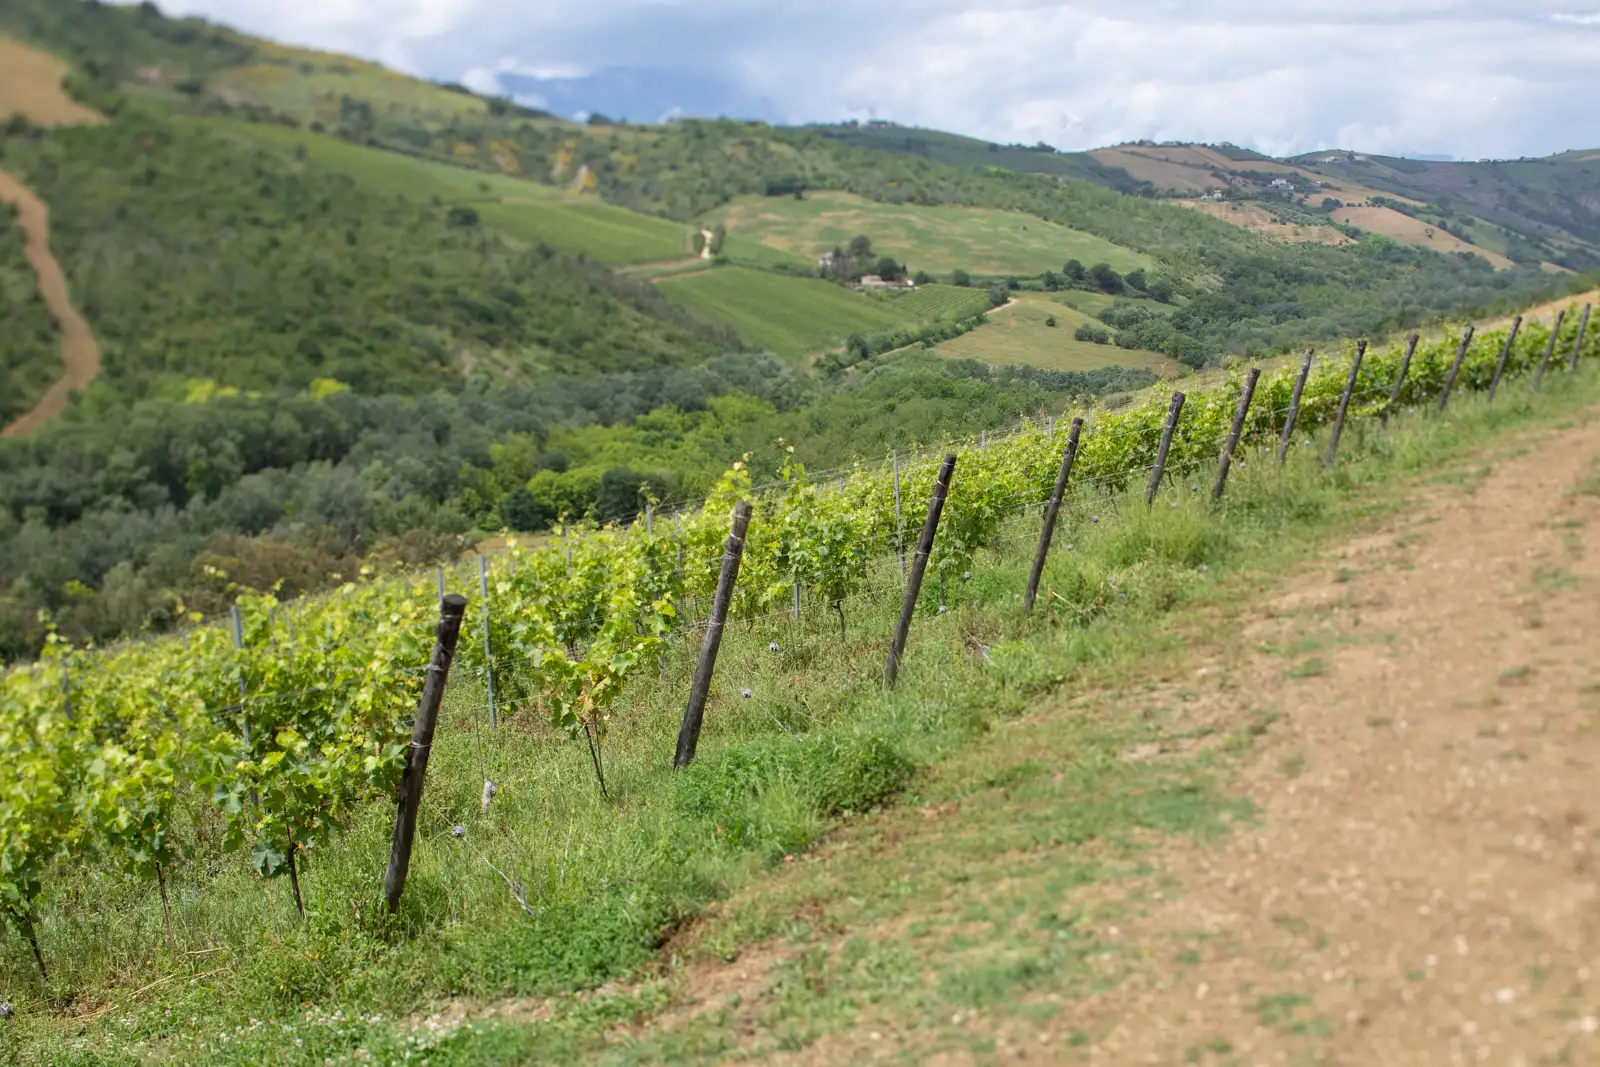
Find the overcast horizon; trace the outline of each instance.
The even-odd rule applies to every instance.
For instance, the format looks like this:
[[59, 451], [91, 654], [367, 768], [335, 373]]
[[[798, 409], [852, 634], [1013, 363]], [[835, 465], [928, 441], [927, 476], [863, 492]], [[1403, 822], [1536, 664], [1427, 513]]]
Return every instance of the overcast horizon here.
[[1387, 154], [1467, 159], [1542, 156], [1600, 145], [1600, 89], [1600, 0], [1204, 0], [1153, 0], [1135, 9], [1103, 0], [1071, 4], [957, 0], [810, 0], [544, 0], [536, 10], [505, 0], [328, 0], [312, 7], [273, 0], [168, 0], [168, 13], [198, 14], [285, 43], [351, 53], [430, 80], [453, 81], [572, 117], [594, 111], [645, 123], [687, 114], [798, 123], [880, 119], [1009, 143], [1043, 143], [1074, 151], [1140, 139], [1228, 142], [1281, 156], [1332, 148]]

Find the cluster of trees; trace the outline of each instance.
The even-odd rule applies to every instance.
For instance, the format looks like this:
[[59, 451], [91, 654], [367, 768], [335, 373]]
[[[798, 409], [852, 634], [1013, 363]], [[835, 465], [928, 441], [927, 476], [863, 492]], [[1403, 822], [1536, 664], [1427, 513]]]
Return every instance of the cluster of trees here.
[[[835, 246], [826, 257], [821, 272], [823, 277], [842, 282], [855, 282], [868, 275], [875, 275], [887, 281], [899, 280], [908, 276], [907, 268], [889, 255], [875, 253], [869, 236], [857, 235], [845, 246]], [[931, 278], [924, 272], [918, 275], [919, 284]]]
[[435, 391], [414, 398], [357, 394], [226, 396], [190, 403], [148, 398], [115, 413], [77, 408], [30, 440], [0, 440], [0, 658], [30, 656], [44, 637], [41, 609], [73, 640], [108, 640], [124, 633], [170, 628], [183, 610], [222, 611], [240, 586], [299, 594], [336, 583], [362, 565], [414, 566], [462, 552], [480, 530], [544, 528], [558, 516], [604, 520], [632, 517], [651, 499], [667, 503], [701, 496], [732, 460], [749, 451], [774, 473], [783, 460], [777, 438], [796, 442], [796, 457], [814, 470], [975, 431], [1083, 394], [1146, 384], [1118, 370], [1066, 377], [1027, 369], [995, 371], [912, 350], [832, 390], [807, 386], [774, 357], [730, 354], [698, 367], [545, 381], [533, 389], [475, 378], [461, 392]]
[[0, 341], [0, 427], [30, 409], [62, 372], [57, 325], [39, 289], [33, 269], [26, 258], [24, 235], [17, 221], [17, 211], [11, 204], [0, 203], [0, 322], [5, 336]]

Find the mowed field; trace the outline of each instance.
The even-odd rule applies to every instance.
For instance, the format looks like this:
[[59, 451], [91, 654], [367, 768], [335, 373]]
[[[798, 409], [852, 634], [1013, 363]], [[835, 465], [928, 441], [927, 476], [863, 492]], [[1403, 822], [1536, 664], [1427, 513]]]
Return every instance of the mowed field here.
[[[945, 357], [975, 359], [995, 365], [1026, 365], [1048, 370], [1081, 371], [1116, 365], [1145, 368], [1170, 377], [1182, 368], [1176, 361], [1162, 354], [1076, 340], [1073, 334], [1079, 325], [1091, 321], [1090, 316], [1040, 294], [1019, 294], [1012, 305], [991, 312], [989, 324], [960, 337], [939, 344], [935, 350]], [[1051, 328], [1046, 321], [1053, 316], [1057, 324]], [[1096, 320], [1094, 326], [1106, 328]]]
[[55, 126], [104, 122], [103, 116], [72, 99], [60, 85], [69, 65], [52, 55], [32, 48], [0, 33], [0, 122], [20, 114], [38, 126]]
[[731, 235], [815, 262], [817, 256], [862, 234], [871, 238], [875, 254], [891, 256], [915, 270], [944, 276], [957, 269], [983, 275], [1035, 274], [1047, 269], [1059, 270], [1068, 259], [1077, 259], [1087, 265], [1105, 261], [1121, 272], [1155, 267], [1151, 259], [1101, 238], [1020, 213], [993, 209], [891, 205], [874, 202], [843, 191], [809, 192], [805, 198], [744, 196], [704, 216], [707, 227], [723, 221]]
[[1174, 202], [1212, 217], [1286, 243], [1313, 243], [1339, 245], [1351, 243], [1352, 239], [1331, 226], [1310, 226], [1286, 224], [1258, 205], [1250, 202], [1184, 199]]
[[851, 334], [883, 331], [905, 324], [958, 315], [966, 308], [981, 309], [985, 299], [977, 291], [934, 285], [902, 296], [878, 296], [858, 293], [820, 279], [789, 276], [734, 266], [726, 266], [659, 278], [655, 284], [666, 297], [701, 318], [735, 327], [745, 341], [796, 361], [840, 346]]
[[584, 255], [612, 266], [683, 259], [690, 254], [689, 231], [683, 225], [609, 205], [592, 198], [505, 175], [478, 171], [352, 144], [326, 135], [265, 125], [229, 123], [220, 125], [241, 138], [271, 144], [288, 152], [303, 144], [309, 161], [349, 176], [377, 195], [399, 195], [424, 204], [437, 197], [443, 206], [468, 206], [477, 212], [482, 223], [529, 244], [544, 243], [563, 252]]
[[1470, 244], [1427, 223], [1386, 207], [1364, 206], [1352, 206], [1336, 209], [1331, 216], [1338, 221], [1389, 237], [1399, 242], [1429, 249], [1443, 254], [1466, 252], [1481, 256], [1499, 270], [1510, 269], [1514, 264], [1506, 257], [1479, 246]]

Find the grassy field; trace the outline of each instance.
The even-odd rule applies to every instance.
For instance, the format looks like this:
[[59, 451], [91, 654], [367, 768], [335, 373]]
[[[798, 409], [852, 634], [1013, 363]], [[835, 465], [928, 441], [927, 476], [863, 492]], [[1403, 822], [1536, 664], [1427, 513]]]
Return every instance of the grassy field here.
[[891, 256], [917, 270], [943, 275], [957, 269], [985, 275], [1035, 274], [1047, 269], [1059, 270], [1065, 261], [1076, 258], [1087, 265], [1105, 261], [1122, 272], [1155, 266], [1149, 258], [1095, 236], [1023, 214], [992, 209], [898, 205], [873, 202], [845, 192], [817, 191], [798, 201], [787, 197], [744, 196], [704, 216], [708, 225], [723, 221], [729, 233], [814, 262], [819, 255], [860, 235], [870, 236], [876, 253]]
[[[995, 365], [1025, 365], [1051, 370], [1088, 370], [1111, 365], [1122, 365], [1149, 369], [1165, 375], [1176, 374], [1181, 368], [1176, 361], [1162, 354], [1079, 341], [1073, 337], [1076, 327], [1091, 320], [1087, 314], [1061, 304], [1041, 294], [1026, 293], [1018, 296], [1014, 305], [991, 312], [989, 325], [938, 345], [934, 351], [951, 358], [971, 358]], [[1058, 324], [1052, 328], [1045, 322], [1053, 316]]]
[[1237, 201], [1185, 200], [1174, 201], [1184, 206], [1275, 240], [1291, 243], [1313, 243], [1340, 245], [1351, 243], [1352, 239], [1333, 227], [1292, 225], [1283, 222], [1255, 203]]
[[[978, 311], [982, 304], [981, 294], [953, 287], [932, 286], [908, 295], [882, 297], [857, 293], [823, 280], [776, 274], [735, 266], [693, 271], [660, 278], [655, 284], [666, 296], [706, 321], [725, 323], [737, 329], [745, 341], [794, 360], [839, 346], [850, 334], [876, 332], [907, 323], [934, 319], [969, 306]], [[953, 294], [970, 294], [978, 299], [977, 305]]]
[[688, 229], [677, 223], [651, 217], [533, 182], [355, 145], [331, 136], [264, 125], [228, 123], [222, 126], [241, 138], [272, 144], [292, 153], [302, 144], [309, 160], [348, 175], [376, 194], [401, 196], [424, 203], [436, 198], [445, 206], [466, 205], [476, 211], [483, 223], [530, 244], [543, 243], [569, 254], [581, 254], [608, 264], [620, 265], [684, 259], [690, 254]]
[[1513, 268], [1512, 261], [1492, 251], [1466, 242], [1419, 219], [1406, 215], [1387, 207], [1367, 206], [1340, 207], [1331, 214], [1335, 220], [1386, 236], [1403, 243], [1445, 254], [1468, 252], [1488, 260], [1498, 271]]
[[0, 33], [0, 123], [18, 113], [39, 127], [104, 122], [103, 116], [75, 101], [63, 90], [61, 82], [68, 68], [66, 63], [54, 56], [27, 46]]

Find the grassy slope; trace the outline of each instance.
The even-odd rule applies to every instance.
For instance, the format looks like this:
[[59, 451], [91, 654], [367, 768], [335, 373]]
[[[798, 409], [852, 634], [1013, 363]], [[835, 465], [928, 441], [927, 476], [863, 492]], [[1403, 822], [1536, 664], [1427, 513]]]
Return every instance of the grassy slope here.
[[52, 207], [52, 245], [105, 349], [105, 377], [115, 387], [136, 393], [162, 382], [200, 376], [243, 388], [302, 387], [316, 377], [338, 378], [366, 391], [431, 389], [459, 374], [464, 358], [491, 359], [516, 373], [606, 370], [700, 361], [726, 348], [729, 339], [687, 319], [646, 289], [614, 279], [604, 269], [509, 246], [482, 227], [451, 227], [442, 209], [375, 192], [310, 159], [301, 164], [282, 144], [262, 144], [216, 123], [132, 109], [105, 126], [61, 129], [37, 138], [9, 138], [4, 145], [6, 163]]
[[465, 205], [477, 211], [483, 222], [526, 244], [545, 244], [567, 254], [581, 254], [608, 264], [623, 265], [686, 258], [690, 253], [687, 228], [679, 224], [608, 205], [591, 196], [582, 196], [510, 176], [471, 170], [441, 162], [356, 145], [327, 135], [272, 126], [230, 122], [224, 125], [237, 137], [259, 141], [289, 151], [302, 144], [309, 160], [331, 171], [348, 175], [377, 194], [403, 196], [421, 205], [437, 200], [446, 206]]
[[[1170, 613], [1256, 600], [1275, 574], [1386, 510], [1409, 506], [1403, 478], [1481, 447], [1488, 435], [1561, 419], [1600, 396], [1594, 369], [1494, 407], [1464, 396], [1446, 420], [1412, 416], [1346, 439], [1341, 471], [1324, 471], [1317, 447], [1297, 448], [1285, 474], [1248, 448], [1220, 511], [1179, 492], [1168, 507], [1103, 509], [1103, 496], [1072, 500], [1048, 574], [1051, 623], [1016, 633], [1016, 595], [1032, 547], [1034, 520], [1019, 521], [951, 592], [952, 612], [922, 616], [897, 694], [858, 684], [877, 671], [899, 581], [892, 565], [841, 646], [830, 615], [814, 608], [800, 625], [771, 621], [751, 635], [729, 631], [700, 760], [687, 775], [668, 772], [658, 757], [675, 731], [690, 650], [672, 656], [662, 685], [630, 698], [629, 720], [609, 742], [616, 810], [592, 789], [581, 745], [544, 743], [531, 723], [501, 732], [477, 755], [472, 724], [481, 693], [455, 686], [436, 745], [405, 922], [446, 922], [450, 939], [401, 940], [364, 953], [352, 900], [366, 899], [385, 848], [391, 805], [375, 805], [340, 849], [307, 858], [312, 920], [299, 926], [283, 886], [225, 870], [182, 899], [184, 943], [214, 943], [202, 961], [166, 963], [157, 903], [146, 887], [107, 884], [77, 907], [92, 909], [76, 927], [46, 927], [46, 946], [71, 937], [92, 956], [62, 979], [87, 993], [84, 1011], [54, 1017], [29, 993], [27, 948], [12, 939], [4, 965], [21, 1014], [3, 1036], [36, 1058], [119, 1064], [151, 1054], [183, 1062], [317, 1064], [325, 1057], [427, 1055], [434, 1064], [573, 1061], [712, 1062], [743, 1041], [757, 1058], [807, 1048], [880, 1005], [902, 1017], [1026, 1004], [1040, 987], [1073, 997], [1092, 991], [1103, 940], [1080, 916], [1038, 910], [1067, 891], [1098, 884], [1113, 903], [1148, 834], [1214, 834], [1243, 812], [1220, 789], [1230, 765], [1216, 754], [1124, 759], [1134, 746], [1164, 737], [1165, 713], [1042, 714], [1035, 701], [1071, 682], [1072, 692], [1166, 671], [1196, 635], [1196, 622]], [[724, 957], [769, 936], [795, 948], [791, 970], [773, 974], [774, 995], [735, 1039], [717, 1012], [640, 1028], [669, 1003], [679, 960]], [[677, 938], [654, 978], [536, 1002], [493, 1000], [496, 992], [586, 986], [655, 955], [647, 941], [609, 958], [605, 939], [641, 937], [660, 918], [634, 900], [631, 888], [666, 874], [691, 899], [751, 887], [689, 938]], [[830, 866], [771, 876], [827, 825], [815, 805], [826, 797], [859, 814], [922, 765], [933, 773], [909, 782], [909, 811], [835, 835]], [[907, 981], [928, 957], [903, 942], [832, 944], [833, 922], [925, 918], [905, 934], [960, 933], [929, 982]], [[873, 828], [953, 814], [963, 812], [936, 847], [896, 854], [888, 867]], [[199, 984], [168, 980], [146, 1001], [118, 998], [116, 1011], [90, 1014], [97, 981], [147, 985], [164, 973], [207, 975]], [[1025, 858], [1041, 851], [1067, 857], [1065, 880], [1013, 893]], [[515, 909], [489, 863], [507, 874], [562, 932], [556, 938]], [[487, 772], [503, 791], [487, 820], [476, 815], [478, 781]], [[431, 1028], [403, 1019], [414, 1007], [440, 1011]], [[489, 1002], [502, 1014], [460, 1025]]]
[[840, 345], [850, 334], [880, 331], [917, 318], [903, 314], [892, 300], [875, 299], [820, 279], [805, 279], [732, 266], [657, 279], [656, 286], [671, 300], [707, 321], [721, 322], [736, 328], [745, 341], [794, 360]]
[[921, 156], [936, 161], [961, 166], [999, 167], [1025, 173], [1041, 173], [1090, 181], [1117, 191], [1138, 195], [1149, 187], [1121, 168], [1105, 166], [1087, 152], [1059, 152], [1036, 146], [1000, 145], [942, 131], [886, 124], [872, 123], [865, 125], [841, 125], [812, 127], [828, 138], [856, 147]]
[[[951, 358], [970, 358], [997, 365], [1027, 365], [1049, 370], [1088, 370], [1110, 365], [1121, 365], [1144, 368], [1170, 375], [1182, 369], [1175, 361], [1160, 354], [1074, 340], [1076, 327], [1091, 320], [1091, 316], [1041, 294], [1019, 294], [1014, 305], [992, 312], [988, 326], [939, 344], [934, 351]], [[1052, 327], [1045, 324], [1052, 316], [1058, 325]]]
[[1065, 261], [1075, 258], [1086, 264], [1108, 262], [1121, 272], [1153, 267], [1152, 259], [1095, 236], [1020, 213], [987, 209], [884, 204], [839, 191], [816, 191], [797, 201], [791, 197], [742, 197], [706, 215], [708, 221], [723, 221], [731, 233], [813, 261], [822, 253], [863, 234], [872, 238], [876, 253], [893, 257], [912, 268], [944, 275], [957, 268], [983, 275], [1030, 274], [1059, 269]]

